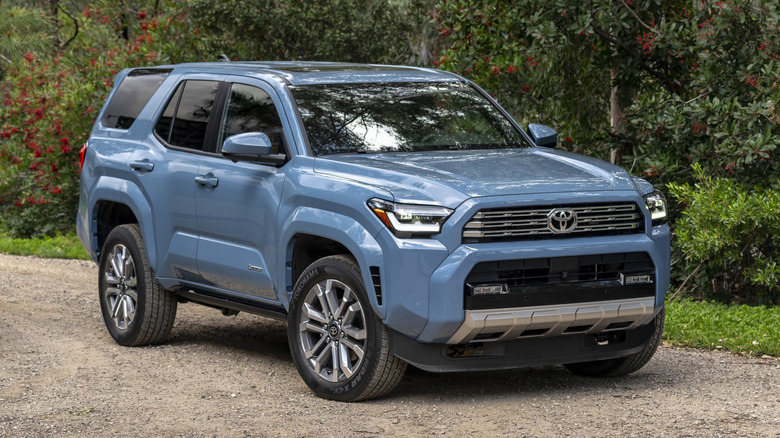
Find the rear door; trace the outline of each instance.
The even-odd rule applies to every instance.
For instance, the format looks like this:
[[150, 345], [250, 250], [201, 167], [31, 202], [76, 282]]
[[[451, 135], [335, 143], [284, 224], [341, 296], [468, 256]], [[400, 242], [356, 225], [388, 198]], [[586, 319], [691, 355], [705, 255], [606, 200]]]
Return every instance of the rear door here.
[[219, 122], [211, 120], [219, 117], [214, 112], [220, 82], [209, 75], [197, 74], [184, 77], [175, 87], [154, 124], [152, 136], [147, 137], [144, 147], [136, 148], [129, 160], [129, 164], [152, 209], [157, 253], [156, 274], [159, 278], [172, 278], [193, 283], [199, 283], [195, 254], [197, 246], [196, 184], [195, 179], [204, 155], [209, 147], [208, 136], [209, 127]]
[[283, 259], [276, 233], [276, 218], [287, 167], [247, 162], [233, 162], [219, 155], [223, 141], [233, 135], [248, 132], [263, 132], [271, 138], [274, 153], [289, 155], [289, 125], [279, 110], [280, 101], [274, 90], [264, 82], [240, 78], [228, 79], [226, 97], [218, 133], [215, 154], [203, 158], [198, 175], [202, 182], [196, 191], [199, 238], [197, 258], [199, 272], [205, 283], [229, 294], [278, 301], [270, 273]]

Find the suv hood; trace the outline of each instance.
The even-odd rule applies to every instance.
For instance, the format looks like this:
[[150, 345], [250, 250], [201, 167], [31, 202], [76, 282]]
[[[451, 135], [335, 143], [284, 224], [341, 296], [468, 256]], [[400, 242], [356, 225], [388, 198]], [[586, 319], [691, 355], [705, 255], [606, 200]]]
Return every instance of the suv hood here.
[[637, 190], [631, 176], [620, 167], [595, 159], [552, 149], [528, 148], [519, 149], [483, 150], [334, 155], [317, 157], [314, 167], [315, 171], [368, 184], [388, 190], [398, 202], [433, 202], [439, 205], [455, 207], [466, 199], [476, 197], [526, 194], [631, 190]]

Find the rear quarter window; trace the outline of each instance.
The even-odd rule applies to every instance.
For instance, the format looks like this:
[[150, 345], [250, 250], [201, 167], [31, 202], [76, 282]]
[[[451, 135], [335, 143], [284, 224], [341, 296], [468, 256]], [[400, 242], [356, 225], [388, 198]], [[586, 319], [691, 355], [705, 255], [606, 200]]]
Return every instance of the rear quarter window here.
[[137, 69], [130, 72], [120, 85], [109, 102], [101, 120], [102, 126], [110, 128], [129, 129], [147, 103], [171, 70], [149, 69]]

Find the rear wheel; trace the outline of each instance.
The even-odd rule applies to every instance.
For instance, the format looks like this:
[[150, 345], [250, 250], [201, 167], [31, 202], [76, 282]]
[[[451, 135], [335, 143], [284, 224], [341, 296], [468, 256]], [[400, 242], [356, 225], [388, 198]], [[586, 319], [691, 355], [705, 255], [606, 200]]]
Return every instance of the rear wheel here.
[[371, 310], [358, 266], [354, 260], [345, 256], [328, 256], [310, 265], [297, 283], [291, 299], [288, 321], [288, 337], [294, 363], [306, 384], [320, 397], [344, 401], [355, 401], [378, 397], [389, 392], [397, 386], [403, 376], [407, 363], [389, 353], [389, 341], [386, 328]]
[[651, 323], [653, 326], [653, 332], [647, 345], [638, 353], [625, 357], [596, 361], [567, 364], [563, 365], [575, 374], [593, 377], [614, 377], [626, 375], [634, 372], [640, 369], [651, 359], [660, 343], [664, 327], [665, 315], [665, 309], [662, 309]]
[[99, 290], [101, 309], [105, 324], [113, 339], [118, 343], [125, 346], [136, 346], [160, 343], [166, 340], [172, 328], [177, 308], [176, 296], [165, 289], [155, 280], [151, 269], [138, 225], [134, 224], [126, 224], [114, 228], [109, 235], [102, 249], [99, 267]]

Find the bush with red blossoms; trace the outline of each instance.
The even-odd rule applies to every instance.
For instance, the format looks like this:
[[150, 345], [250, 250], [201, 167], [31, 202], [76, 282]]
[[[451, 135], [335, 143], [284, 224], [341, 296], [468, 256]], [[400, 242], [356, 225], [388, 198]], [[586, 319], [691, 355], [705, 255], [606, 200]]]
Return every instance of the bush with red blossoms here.
[[[200, 59], [199, 41], [192, 37], [186, 16], [168, 2], [168, 14], [151, 14], [148, 8], [133, 14], [113, 1], [92, 2], [72, 18], [78, 21], [78, 32], [75, 39], [64, 49], [50, 57], [29, 53], [24, 56], [24, 60], [10, 68], [0, 88], [0, 231], [13, 236], [26, 237], [66, 232], [72, 229], [79, 195], [78, 172], [79, 150], [86, 140], [97, 115], [113, 85], [113, 77], [123, 68]], [[58, 21], [64, 25], [59, 31], [60, 35], [72, 35], [77, 30], [72, 24], [68, 27], [69, 17], [61, 16]]]

